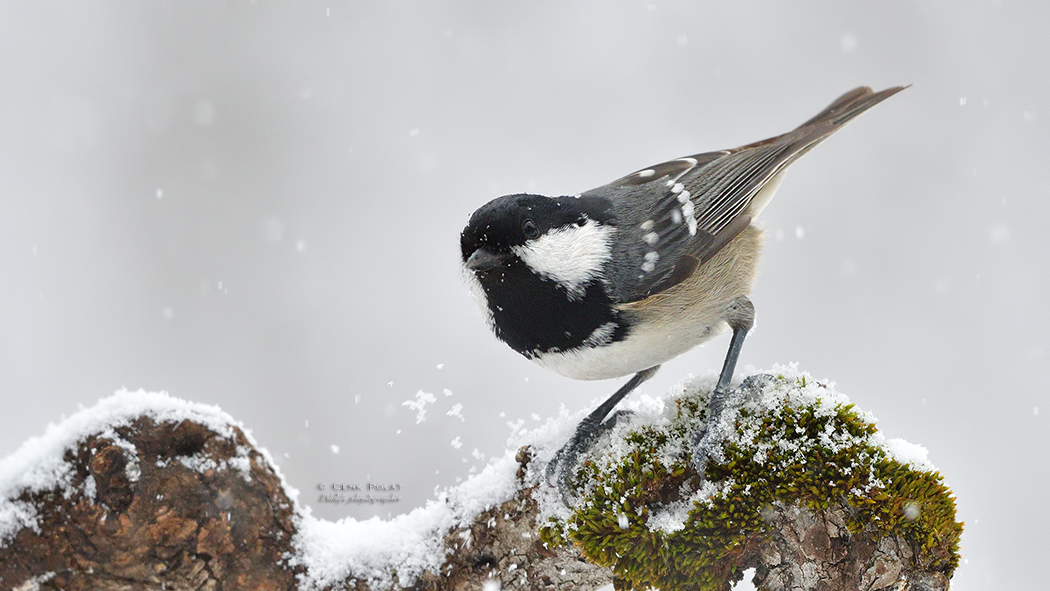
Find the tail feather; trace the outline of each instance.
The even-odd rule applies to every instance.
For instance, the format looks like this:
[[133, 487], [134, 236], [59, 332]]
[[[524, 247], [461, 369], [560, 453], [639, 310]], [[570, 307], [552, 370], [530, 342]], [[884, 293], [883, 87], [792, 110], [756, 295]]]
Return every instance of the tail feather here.
[[876, 93], [869, 87], [858, 87], [842, 95], [815, 116], [803, 123], [799, 128], [803, 128], [824, 123], [830, 123], [836, 127], [840, 127], [880, 102], [910, 86], [911, 85], [892, 87]]
[[817, 138], [795, 154], [796, 159], [807, 152], [847, 123], [875, 105], [910, 86], [910, 85], [889, 88], [876, 93], [870, 87], [858, 87], [842, 95], [816, 115], [795, 129], [787, 133], [728, 150], [729, 154], [767, 146], [797, 139], [801, 131], [811, 132], [817, 129], [822, 129]]

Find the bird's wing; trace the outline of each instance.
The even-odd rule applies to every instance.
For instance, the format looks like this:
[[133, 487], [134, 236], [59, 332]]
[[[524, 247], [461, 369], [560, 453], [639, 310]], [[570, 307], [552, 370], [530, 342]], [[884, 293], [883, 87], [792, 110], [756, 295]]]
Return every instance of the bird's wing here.
[[637, 301], [670, 288], [686, 278], [744, 229], [751, 221], [751, 206], [758, 195], [798, 158], [859, 114], [904, 88], [896, 87], [875, 94], [868, 88], [858, 88], [842, 96], [813, 118], [791, 132], [735, 149], [699, 154], [662, 163], [636, 172], [580, 196], [606, 198], [612, 203], [621, 235], [616, 242], [605, 274], [614, 298], [621, 303]]

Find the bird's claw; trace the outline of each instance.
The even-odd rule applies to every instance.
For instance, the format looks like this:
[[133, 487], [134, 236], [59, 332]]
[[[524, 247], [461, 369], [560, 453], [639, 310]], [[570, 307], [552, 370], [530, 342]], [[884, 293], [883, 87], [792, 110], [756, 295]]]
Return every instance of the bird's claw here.
[[759, 394], [768, 383], [775, 378], [769, 374], [756, 374], [745, 379], [737, 389], [729, 391], [717, 387], [712, 394], [704, 425], [693, 435], [693, 461], [694, 467], [699, 475], [704, 476], [707, 465], [710, 461], [721, 462], [725, 460], [722, 443], [720, 439], [718, 426], [728, 406], [738, 406], [745, 400]]
[[576, 495], [570, 481], [580, 455], [589, 450], [600, 436], [615, 427], [618, 422], [635, 413], [629, 410], [618, 410], [592, 430], [578, 429], [566, 444], [556, 452], [546, 467], [546, 476], [549, 483], [557, 487], [562, 500], [566, 507], [570, 507], [576, 502]]

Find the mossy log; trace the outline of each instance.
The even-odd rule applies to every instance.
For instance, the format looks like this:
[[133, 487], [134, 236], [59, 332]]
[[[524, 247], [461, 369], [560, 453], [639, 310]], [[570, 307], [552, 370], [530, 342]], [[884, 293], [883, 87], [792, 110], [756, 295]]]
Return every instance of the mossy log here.
[[[754, 584], [762, 590], [945, 590], [958, 560], [959, 523], [955, 521], [954, 500], [936, 472], [901, 461], [881, 446], [874, 425], [850, 406], [797, 395], [824, 387], [786, 376], [763, 376], [746, 381], [725, 421], [724, 444], [701, 476], [694, 471], [688, 444], [706, 409], [704, 388], [682, 392], [661, 419], [628, 416], [606, 432], [575, 474], [579, 501], [570, 511], [549, 501], [557, 496], [541, 478], [550, 450], [526, 447], [519, 449], [516, 493], [442, 533], [445, 556], [440, 568], [402, 577], [397, 564], [388, 565], [394, 585], [416, 590], [512, 589], [595, 589], [612, 582], [617, 589], [728, 590], [749, 567], [755, 569]], [[25, 527], [0, 542], [0, 589], [130, 590], [147, 589], [292, 589], [316, 586], [296, 541], [303, 511], [289, 498], [266, 453], [255, 449], [239, 428], [219, 431], [190, 421], [159, 421], [143, 417], [110, 431], [82, 438], [63, 457], [71, 468], [71, 480], [51, 490], [25, 490], [6, 501], [38, 516], [34, 527]], [[381, 586], [353, 574], [341, 580], [324, 582], [323, 588], [365, 590]]]

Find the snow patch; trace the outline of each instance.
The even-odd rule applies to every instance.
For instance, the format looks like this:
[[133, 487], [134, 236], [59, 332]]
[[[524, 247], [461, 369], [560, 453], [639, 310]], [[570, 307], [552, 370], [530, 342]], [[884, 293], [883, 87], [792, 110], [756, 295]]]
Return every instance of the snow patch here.
[[921, 471], [931, 471], [935, 470], [934, 465], [928, 460], [928, 450], [924, 447], [920, 445], [911, 443], [899, 438], [885, 440], [881, 446], [887, 451], [892, 458], [914, 470]]
[[301, 519], [299, 530], [293, 542], [298, 551], [290, 563], [306, 566], [307, 574], [300, 579], [300, 587], [307, 589], [324, 588], [352, 575], [375, 588], [387, 588], [393, 585], [393, 570], [395, 566], [400, 583], [407, 586], [425, 570], [437, 570], [444, 561], [443, 539], [446, 532], [471, 524], [474, 518], [483, 511], [512, 498], [517, 490], [515, 449], [508, 449], [504, 455], [488, 465], [479, 473], [456, 487], [442, 491], [424, 506], [389, 520], [382, 520], [376, 517], [363, 521], [347, 518], [334, 522], [316, 518], [307, 509]]

